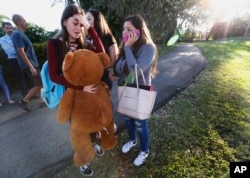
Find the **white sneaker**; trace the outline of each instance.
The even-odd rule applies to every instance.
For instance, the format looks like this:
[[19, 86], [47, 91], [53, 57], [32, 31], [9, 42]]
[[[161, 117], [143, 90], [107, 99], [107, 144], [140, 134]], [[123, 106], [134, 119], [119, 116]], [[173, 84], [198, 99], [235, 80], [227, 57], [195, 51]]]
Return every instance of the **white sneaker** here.
[[142, 151], [141, 151], [137, 157], [134, 161], [134, 165], [136, 166], [140, 166], [141, 165], [145, 162], [147, 157], [148, 157], [149, 153], [149, 150], [147, 153]]
[[104, 152], [102, 148], [100, 148], [102, 147], [97, 144], [95, 144], [94, 147], [95, 152], [97, 156], [103, 156], [104, 154]]
[[133, 147], [137, 144], [136, 140], [135, 142], [131, 141], [128, 141], [127, 143], [123, 145], [122, 150], [123, 153], [126, 153], [130, 151], [132, 147]]

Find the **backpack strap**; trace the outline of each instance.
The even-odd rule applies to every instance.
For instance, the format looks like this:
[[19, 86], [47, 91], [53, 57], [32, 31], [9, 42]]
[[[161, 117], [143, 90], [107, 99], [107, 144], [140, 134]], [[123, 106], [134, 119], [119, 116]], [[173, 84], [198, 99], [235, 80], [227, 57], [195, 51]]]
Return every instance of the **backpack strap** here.
[[53, 42], [56, 52], [57, 56], [58, 56], [58, 60], [60, 68], [60, 72], [62, 73], [62, 67], [64, 56], [63, 58], [62, 46], [63, 46], [61, 41], [58, 39], [51, 39], [53, 38], [49, 39]]

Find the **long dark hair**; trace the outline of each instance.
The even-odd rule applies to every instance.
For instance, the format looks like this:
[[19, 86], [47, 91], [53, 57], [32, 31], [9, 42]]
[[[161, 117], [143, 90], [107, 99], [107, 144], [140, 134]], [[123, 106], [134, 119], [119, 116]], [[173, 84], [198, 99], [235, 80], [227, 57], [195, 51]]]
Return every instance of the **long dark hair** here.
[[[80, 7], [74, 4], [69, 4], [64, 10], [62, 14], [60, 23], [61, 25], [61, 29], [58, 34], [56, 34], [54, 38], [59, 39], [60, 39], [64, 42], [63, 45], [63, 51], [64, 55], [63, 56], [69, 51], [69, 35], [67, 30], [65, 26], [64, 25], [65, 20], [66, 20], [71, 17], [77, 14], [81, 14], [81, 15], [85, 16], [85, 14], [84, 10]], [[77, 39], [78, 47], [76, 48], [80, 49], [85, 48], [87, 45], [85, 41], [86, 35], [86, 31], [83, 31], [81, 37]]]
[[97, 9], [89, 9], [88, 12], [89, 12], [93, 15], [94, 19], [94, 28], [101, 39], [102, 36], [108, 35], [106, 34], [111, 34], [113, 37], [113, 35], [105, 18], [101, 11], [100, 11]]
[[[140, 36], [137, 41], [133, 44], [132, 49], [132, 51], [134, 55], [135, 56], [142, 45], [145, 44], [149, 43], [153, 45], [155, 49], [155, 52], [152, 66], [151, 71], [151, 76], [154, 77], [158, 71], [157, 68], [158, 56], [158, 52], [157, 47], [153, 41], [149, 30], [142, 16], [138, 15], [134, 15], [132, 16], [128, 16], [124, 21], [124, 23], [128, 21], [130, 21], [135, 28], [140, 30]], [[118, 59], [119, 58], [124, 57], [124, 50], [123, 50], [125, 43], [122, 41], [119, 47], [119, 51], [120, 51]]]
[[109, 49], [110, 45], [108, 41], [107, 43], [107, 37], [113, 38], [111, 39], [113, 40], [111, 41], [116, 42], [116, 40], [103, 14], [100, 10], [96, 9], [89, 9], [87, 12], [91, 13], [94, 18], [94, 28], [96, 31], [104, 46], [105, 50], [108, 55], [110, 55], [109, 53]]

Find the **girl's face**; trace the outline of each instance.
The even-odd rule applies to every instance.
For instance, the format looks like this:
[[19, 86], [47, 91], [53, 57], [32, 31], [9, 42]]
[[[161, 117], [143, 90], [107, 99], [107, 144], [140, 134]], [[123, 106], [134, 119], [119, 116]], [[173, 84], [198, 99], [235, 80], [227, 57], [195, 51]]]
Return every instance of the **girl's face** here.
[[134, 32], [136, 29], [131, 22], [132, 21], [126, 21], [123, 26], [123, 35], [129, 33], [130, 32]]
[[69, 42], [75, 42], [77, 38], [78, 39], [81, 36], [84, 29], [83, 24], [83, 20], [84, 16], [80, 14], [77, 14], [73, 16], [68, 18], [68, 19], [64, 21], [64, 25], [66, 28], [69, 35]]
[[138, 40], [138, 39], [140, 36], [140, 30], [135, 28], [131, 22], [132, 21], [127, 21], [124, 23], [122, 37], [123, 35], [123, 42], [126, 43], [129, 39], [133, 39], [132, 40], [133, 43]]
[[94, 27], [94, 17], [91, 12], [87, 12], [86, 17], [87, 17], [87, 21], [88, 21], [91, 27]]

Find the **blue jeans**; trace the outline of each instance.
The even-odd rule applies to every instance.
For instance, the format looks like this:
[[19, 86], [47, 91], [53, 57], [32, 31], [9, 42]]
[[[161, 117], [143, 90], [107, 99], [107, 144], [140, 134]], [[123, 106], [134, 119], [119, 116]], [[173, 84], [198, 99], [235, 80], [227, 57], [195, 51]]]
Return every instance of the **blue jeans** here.
[[0, 85], [3, 90], [8, 101], [10, 100], [10, 93], [7, 85], [4, 79], [3, 74], [3, 69], [1, 65], [0, 66]]
[[148, 123], [148, 119], [144, 120], [139, 120], [127, 117], [124, 118], [126, 118], [125, 122], [127, 127], [129, 138], [131, 141], [135, 141], [136, 139], [136, 131], [137, 131], [140, 141], [140, 150], [144, 152], [148, 151], [149, 147], [149, 132]]

